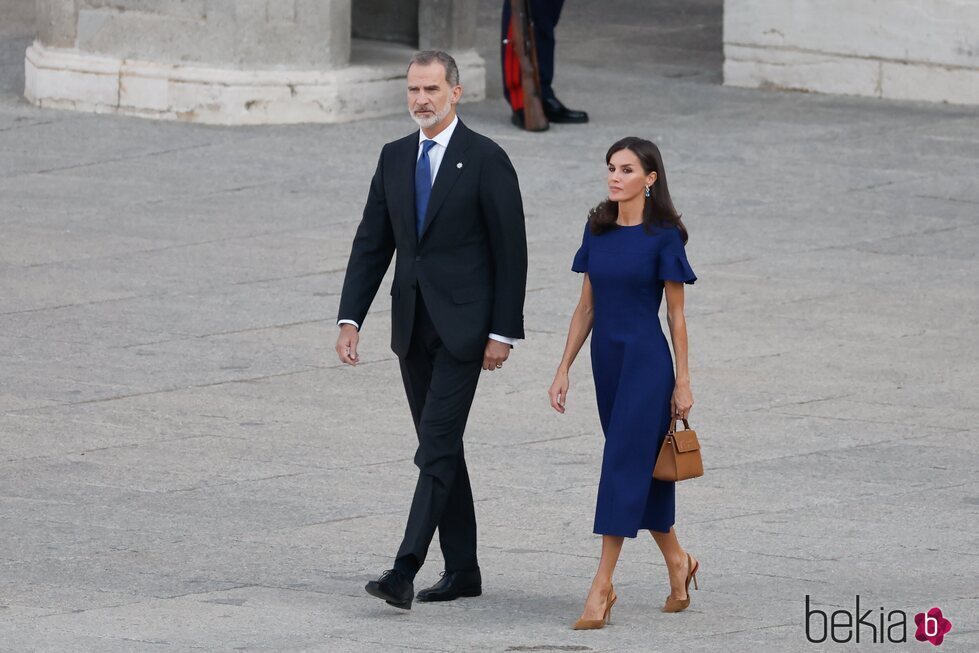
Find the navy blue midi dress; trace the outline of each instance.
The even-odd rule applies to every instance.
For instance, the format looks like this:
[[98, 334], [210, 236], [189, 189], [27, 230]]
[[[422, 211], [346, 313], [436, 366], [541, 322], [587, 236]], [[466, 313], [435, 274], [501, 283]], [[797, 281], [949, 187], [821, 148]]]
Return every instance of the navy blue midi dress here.
[[675, 373], [669, 346], [658, 317], [665, 281], [695, 283], [696, 277], [688, 262], [681, 235], [676, 227], [616, 227], [596, 237], [586, 224], [581, 246], [574, 258], [571, 270], [588, 274], [593, 291], [594, 303], [591, 357], [600, 421], [606, 435], [594, 526], [596, 534], [635, 537], [640, 529], [668, 532], [675, 520], [674, 483], [652, 479], [652, 469], [670, 423], [670, 404], [675, 385]]

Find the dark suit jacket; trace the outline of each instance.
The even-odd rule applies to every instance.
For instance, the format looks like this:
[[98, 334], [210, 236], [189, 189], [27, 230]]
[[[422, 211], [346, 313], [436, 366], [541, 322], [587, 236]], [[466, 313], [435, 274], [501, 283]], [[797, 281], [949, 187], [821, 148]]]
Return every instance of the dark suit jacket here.
[[384, 146], [371, 184], [363, 216], [352, 246], [341, 297], [338, 319], [350, 319], [362, 325], [393, 254], [397, 251], [392, 296], [392, 350], [402, 358], [408, 353], [415, 313], [416, 293], [420, 290], [433, 323], [447, 351], [458, 360], [481, 359], [489, 333], [523, 339], [523, 307], [526, 287], [527, 251], [524, 216], [517, 176], [505, 152], [493, 141], [469, 129], [460, 121], [452, 134], [433, 184], [422, 237], [417, 237], [414, 194], [414, 180], [418, 149], [418, 132]]

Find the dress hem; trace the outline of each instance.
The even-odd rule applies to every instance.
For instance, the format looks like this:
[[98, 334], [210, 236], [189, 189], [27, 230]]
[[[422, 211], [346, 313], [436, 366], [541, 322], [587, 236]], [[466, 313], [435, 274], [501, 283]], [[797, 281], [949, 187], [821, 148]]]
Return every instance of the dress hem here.
[[638, 535], [639, 530], [651, 530], [660, 533], [668, 533], [670, 529], [675, 526], [675, 522], [669, 525], [664, 531], [656, 528], [642, 528], [638, 529], [631, 534], [623, 533], [601, 532], [597, 530], [593, 530], [593, 534], [605, 536], [605, 535], [619, 537], [623, 537], [633, 539], [635, 539]]

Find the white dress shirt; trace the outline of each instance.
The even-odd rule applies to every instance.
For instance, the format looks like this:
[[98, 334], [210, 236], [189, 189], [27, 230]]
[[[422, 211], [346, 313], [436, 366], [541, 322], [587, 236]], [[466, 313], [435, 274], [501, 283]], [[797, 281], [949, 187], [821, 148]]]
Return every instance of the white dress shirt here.
[[458, 123], [457, 115], [450, 124], [432, 139], [427, 139], [422, 131], [419, 131], [419, 139], [418, 150], [416, 156], [416, 161], [421, 157], [423, 142], [427, 140], [434, 140], [436, 145], [431, 148], [429, 152], [431, 179], [433, 185], [441, 164], [443, 157], [453, 133]]
[[[427, 140], [432, 140], [436, 143], [429, 151], [429, 157], [432, 185], [438, 173], [443, 157], [453, 133], [458, 123], [458, 119], [456, 115], [448, 126], [431, 139], [426, 138], [423, 131], [419, 130], [419, 140], [416, 161], [421, 157], [423, 151], [422, 144]], [[490, 333], [489, 338], [514, 346], [516, 339]], [[347, 319], [340, 319], [337, 324], [350, 324], [359, 330], [359, 325], [355, 321]]]

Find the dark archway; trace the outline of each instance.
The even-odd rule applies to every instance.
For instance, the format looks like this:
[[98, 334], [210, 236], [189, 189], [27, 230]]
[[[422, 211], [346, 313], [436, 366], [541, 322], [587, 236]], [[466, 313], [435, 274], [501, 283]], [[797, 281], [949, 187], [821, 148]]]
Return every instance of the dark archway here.
[[11, 92], [20, 94], [24, 87], [24, 51], [33, 39], [35, 27], [35, 0], [0, 0], [0, 93]]
[[352, 34], [353, 38], [393, 42], [405, 44], [414, 48], [418, 46], [419, 38], [419, 0], [355, 0], [352, 4]]

